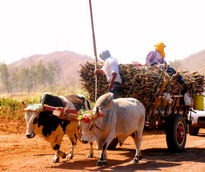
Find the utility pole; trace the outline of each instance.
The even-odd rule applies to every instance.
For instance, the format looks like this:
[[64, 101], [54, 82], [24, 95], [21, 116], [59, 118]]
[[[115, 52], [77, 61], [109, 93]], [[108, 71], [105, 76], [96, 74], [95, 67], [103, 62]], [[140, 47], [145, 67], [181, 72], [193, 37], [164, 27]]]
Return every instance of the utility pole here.
[[[97, 55], [96, 42], [95, 37], [94, 24], [93, 20], [92, 5], [91, 0], [89, 0], [90, 13], [91, 21], [92, 30], [93, 44], [94, 51], [95, 61], [95, 71], [97, 68], [97, 61], [98, 63], [97, 59]], [[95, 75], [95, 102], [97, 98], [97, 75]]]

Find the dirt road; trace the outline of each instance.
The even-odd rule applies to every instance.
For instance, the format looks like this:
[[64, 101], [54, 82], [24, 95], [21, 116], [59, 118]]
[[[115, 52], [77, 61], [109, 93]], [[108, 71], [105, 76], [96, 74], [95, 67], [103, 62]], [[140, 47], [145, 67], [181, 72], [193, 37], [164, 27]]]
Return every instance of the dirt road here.
[[[199, 136], [191, 136], [188, 134], [185, 152], [172, 154], [167, 151], [165, 136], [162, 132], [156, 131], [145, 131], [144, 133], [142, 145], [142, 151], [143, 159], [136, 165], [131, 164], [135, 153], [135, 148], [133, 140], [129, 137], [125, 142], [122, 147], [118, 146], [116, 151], [108, 151], [108, 164], [102, 167], [98, 167], [95, 165], [100, 154], [100, 150], [94, 150], [94, 158], [88, 159], [86, 157], [88, 153], [89, 145], [80, 143], [77, 144], [73, 160], [67, 161], [61, 158], [60, 162], [55, 164], [51, 162], [53, 158], [54, 152], [46, 141], [37, 136], [32, 139], [27, 139], [25, 136], [25, 131], [26, 129], [24, 121], [18, 122], [11, 120], [0, 119], [0, 171], [39, 171], [37, 172], [46, 171], [118, 171], [181, 171], [198, 171], [196, 172], [205, 171], [205, 130], [201, 128]], [[61, 149], [67, 153], [68, 153], [70, 146], [68, 138], [64, 137]], [[96, 146], [94, 143], [94, 149]]]

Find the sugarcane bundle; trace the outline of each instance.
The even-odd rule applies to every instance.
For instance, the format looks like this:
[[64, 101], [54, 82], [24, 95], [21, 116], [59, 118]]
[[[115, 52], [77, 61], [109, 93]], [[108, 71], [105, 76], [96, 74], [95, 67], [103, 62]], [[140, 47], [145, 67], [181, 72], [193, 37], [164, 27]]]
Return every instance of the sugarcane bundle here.
[[197, 73], [199, 72], [194, 72], [190, 74], [189, 75], [187, 71], [186, 74], [184, 71], [182, 75], [186, 80], [187, 85], [192, 88], [192, 93], [195, 94], [201, 93], [204, 92], [204, 75]]
[[[177, 82], [180, 74], [186, 82], [186, 85], [191, 89], [193, 94], [203, 92], [204, 80], [204, 76], [197, 73], [197, 72], [189, 74], [186, 72], [177, 73], [173, 75], [168, 74], [165, 70], [165, 68], [160, 68], [156, 66], [148, 66], [146, 65], [138, 66], [131, 64], [120, 64], [119, 69], [122, 80], [122, 89], [120, 93], [119, 97], [132, 97], [136, 98], [143, 103], [146, 108], [151, 106], [153, 102], [153, 96], [158, 95], [163, 84], [166, 80], [166, 84], [164, 88], [163, 92], [167, 92], [171, 95], [181, 94], [181, 90], [183, 90], [183, 86]], [[81, 66], [79, 73], [81, 78], [82, 88], [89, 92], [91, 102], [94, 101], [95, 91], [95, 82], [94, 71], [95, 67], [94, 63], [87, 63]], [[97, 95], [98, 97], [107, 92], [108, 90], [108, 83], [104, 75], [98, 75], [98, 79], [97, 84], [98, 84]], [[103, 64], [100, 64], [96, 67], [101, 68]]]
[[[85, 65], [81, 65], [81, 68], [79, 72], [80, 73], [81, 81], [82, 88], [88, 92], [90, 96], [90, 100], [93, 101], [95, 100], [95, 80], [94, 71], [95, 67], [94, 63], [88, 63], [88, 61]], [[105, 76], [103, 75], [98, 75], [97, 80], [97, 87], [98, 85], [97, 93], [98, 97], [106, 92], [108, 88], [108, 84]], [[98, 68], [101, 68], [102, 66], [102, 64], [98, 65]]]

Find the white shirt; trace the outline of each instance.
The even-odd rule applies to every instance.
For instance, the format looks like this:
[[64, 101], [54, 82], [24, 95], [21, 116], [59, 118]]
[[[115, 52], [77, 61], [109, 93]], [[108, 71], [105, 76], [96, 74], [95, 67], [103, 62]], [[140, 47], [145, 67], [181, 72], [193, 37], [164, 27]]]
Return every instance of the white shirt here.
[[112, 73], [117, 73], [117, 75], [114, 81], [117, 82], [121, 83], [122, 81], [119, 73], [118, 62], [116, 58], [110, 57], [106, 59], [104, 63], [104, 65], [102, 69], [104, 72], [106, 76], [108, 82], [110, 82], [112, 78]]

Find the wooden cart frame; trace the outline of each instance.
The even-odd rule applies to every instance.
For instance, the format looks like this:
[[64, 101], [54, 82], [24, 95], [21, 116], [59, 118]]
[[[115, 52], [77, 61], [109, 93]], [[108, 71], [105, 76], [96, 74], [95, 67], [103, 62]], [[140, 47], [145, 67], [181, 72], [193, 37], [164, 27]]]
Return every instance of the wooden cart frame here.
[[[190, 107], [185, 105], [184, 100], [184, 94], [182, 94], [182, 89], [179, 89], [178, 94], [173, 95], [169, 95], [173, 102], [168, 102], [165, 100], [166, 96], [162, 94], [164, 93], [166, 84], [167, 84], [167, 80], [165, 79], [158, 92], [154, 97], [153, 95], [153, 102], [151, 107], [148, 111], [148, 114], [146, 114], [146, 118], [145, 127], [154, 128], [160, 128], [165, 129], [166, 133], [166, 139], [168, 148], [170, 152], [178, 152], [183, 151], [186, 143], [187, 131], [187, 125], [189, 122], [187, 119], [188, 112], [189, 114]], [[191, 89], [190, 92], [191, 94]]]

